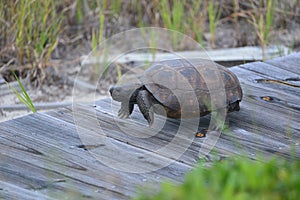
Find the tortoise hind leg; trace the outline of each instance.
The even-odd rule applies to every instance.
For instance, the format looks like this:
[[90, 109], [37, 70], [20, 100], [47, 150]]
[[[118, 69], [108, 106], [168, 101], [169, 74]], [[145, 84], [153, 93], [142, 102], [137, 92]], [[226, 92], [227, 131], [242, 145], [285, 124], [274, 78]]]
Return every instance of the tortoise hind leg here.
[[152, 126], [154, 119], [154, 114], [153, 107], [154, 103], [153, 102], [153, 98], [151, 94], [146, 90], [140, 90], [138, 93], [136, 98], [137, 104], [145, 119], [148, 121], [150, 127], [151, 126]]
[[227, 113], [227, 109], [226, 111], [225, 108], [221, 108], [223, 109], [218, 109], [212, 112], [211, 111], [211, 116], [208, 129], [201, 129], [199, 126], [198, 131], [195, 136], [201, 138], [206, 137], [206, 133], [214, 134], [214, 138], [215, 136], [219, 137], [222, 132], [228, 125], [228, 118], [226, 117]]
[[235, 101], [237, 102], [230, 103], [227, 108], [228, 110], [228, 112], [239, 111], [240, 109], [239, 102], [241, 101]]

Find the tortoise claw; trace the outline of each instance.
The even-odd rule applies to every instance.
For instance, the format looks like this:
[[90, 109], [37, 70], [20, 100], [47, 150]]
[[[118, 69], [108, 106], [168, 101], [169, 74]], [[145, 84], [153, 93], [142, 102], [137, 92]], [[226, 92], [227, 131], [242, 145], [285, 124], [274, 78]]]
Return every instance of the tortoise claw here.
[[195, 136], [199, 138], [203, 138], [207, 136], [206, 135], [208, 131], [208, 129], [201, 129], [203, 130], [199, 130], [196, 134]]
[[126, 111], [122, 109], [120, 109], [118, 113], [119, 118], [124, 119], [128, 118], [129, 116], [129, 112]]
[[153, 114], [149, 114], [149, 118], [147, 120], [149, 124], [149, 127], [152, 127], [154, 120]]

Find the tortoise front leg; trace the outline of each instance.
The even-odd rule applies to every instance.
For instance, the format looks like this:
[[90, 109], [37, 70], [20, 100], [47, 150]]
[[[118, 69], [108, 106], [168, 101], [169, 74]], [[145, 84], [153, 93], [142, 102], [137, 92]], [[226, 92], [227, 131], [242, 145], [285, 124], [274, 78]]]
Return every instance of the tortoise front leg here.
[[118, 112], [118, 116], [123, 119], [126, 118], [130, 117], [128, 116], [131, 115], [134, 107], [134, 104], [127, 102], [122, 102], [121, 105], [121, 107], [119, 111]]
[[154, 105], [152, 95], [146, 90], [140, 90], [138, 93], [136, 98], [137, 104], [145, 119], [148, 121], [150, 127], [151, 126], [152, 126], [154, 120], [154, 116], [153, 105]]

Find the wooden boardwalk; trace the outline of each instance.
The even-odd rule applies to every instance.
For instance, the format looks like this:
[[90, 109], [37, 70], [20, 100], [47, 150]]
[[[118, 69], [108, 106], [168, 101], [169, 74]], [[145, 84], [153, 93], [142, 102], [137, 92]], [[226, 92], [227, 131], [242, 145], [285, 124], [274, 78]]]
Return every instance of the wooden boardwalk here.
[[[220, 160], [233, 155], [240, 155], [252, 158], [267, 158], [276, 155], [289, 159], [300, 159], [300, 53], [263, 62], [250, 63], [231, 68], [240, 80], [243, 89], [244, 95], [240, 111], [228, 114], [229, 128], [220, 135], [212, 151], [207, 155], [203, 152], [208, 149], [206, 138], [194, 138], [189, 147], [177, 158], [172, 157], [182, 149], [172, 147], [167, 155], [158, 150], [172, 141], [180, 147], [184, 140], [174, 141], [174, 134], [177, 130], [179, 122], [168, 120], [160, 132], [148, 138], [139, 138], [134, 134], [146, 135], [151, 132], [139, 113], [136, 109], [132, 117], [134, 121], [117, 119], [114, 112], [117, 106], [108, 99], [89, 104], [81, 104], [76, 107], [77, 116], [84, 116], [80, 119], [84, 125], [78, 129], [78, 118], [73, 118], [72, 108], [68, 107], [44, 113], [37, 113], [13, 120], [0, 123], [0, 199], [128, 199], [136, 194], [137, 188], [142, 185], [156, 185], [163, 180], [182, 181], [184, 174], [191, 170], [198, 161], [200, 155], [208, 163], [214, 160]], [[143, 125], [133, 130], [131, 135], [121, 128], [127, 124], [133, 124]], [[103, 133], [98, 141], [99, 129], [95, 128], [94, 120], [98, 121]], [[201, 126], [206, 127], [209, 123], [209, 116], [201, 119]], [[139, 168], [147, 172], [137, 174]], [[101, 156], [97, 160], [93, 153]], [[149, 155], [153, 156], [151, 159], [142, 155]]]

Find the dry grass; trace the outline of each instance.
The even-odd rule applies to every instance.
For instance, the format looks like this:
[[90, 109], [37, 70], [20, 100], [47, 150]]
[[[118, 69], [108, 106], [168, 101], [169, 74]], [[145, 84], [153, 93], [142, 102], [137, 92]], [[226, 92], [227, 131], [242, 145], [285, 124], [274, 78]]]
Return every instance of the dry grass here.
[[[285, 1], [273, 0], [254, 0], [250, 1], [230, 0], [215, 1], [211, 0], [189, 0], [185, 1], [167, 0], [162, 1], [154, 0], [134, 0], [126, 1], [116, 0], [112, 1], [102, 0], [68, 0], [58, 1], [12, 0], [12, 1], [0, 1], [0, 73], [6, 73], [10, 71], [17, 71], [17, 75], [27, 76], [30, 74], [36, 76], [43, 76], [42, 70], [49, 65], [49, 60], [53, 59], [54, 51], [56, 59], [63, 59], [70, 49], [78, 48], [83, 44], [88, 44], [91, 50], [104, 39], [114, 34], [134, 27], [155, 26], [168, 28], [185, 33], [199, 42], [205, 47], [214, 47], [214, 37], [217, 26], [222, 23], [229, 23], [238, 24], [242, 19], [251, 25], [256, 32], [257, 44], [263, 47], [270, 44], [272, 35], [276, 31], [288, 28], [290, 24], [300, 23], [300, 0], [289, 0]], [[210, 32], [211, 42], [204, 42], [204, 32]], [[241, 31], [236, 27], [236, 32]], [[28, 74], [28, 70], [33, 72]]]

